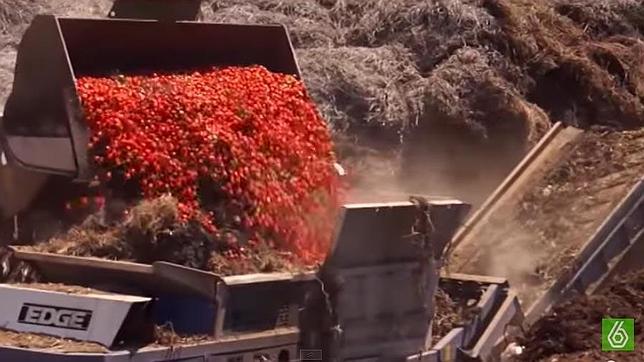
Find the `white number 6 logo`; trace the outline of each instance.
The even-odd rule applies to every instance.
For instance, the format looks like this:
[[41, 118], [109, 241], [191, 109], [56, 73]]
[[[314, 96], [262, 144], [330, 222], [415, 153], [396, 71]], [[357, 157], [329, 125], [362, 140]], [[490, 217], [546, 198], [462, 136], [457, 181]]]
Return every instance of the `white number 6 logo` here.
[[629, 342], [629, 337], [627, 331], [623, 327], [625, 321], [616, 321], [613, 325], [609, 333], [608, 332], [607, 340], [611, 348], [618, 349], [624, 348]]

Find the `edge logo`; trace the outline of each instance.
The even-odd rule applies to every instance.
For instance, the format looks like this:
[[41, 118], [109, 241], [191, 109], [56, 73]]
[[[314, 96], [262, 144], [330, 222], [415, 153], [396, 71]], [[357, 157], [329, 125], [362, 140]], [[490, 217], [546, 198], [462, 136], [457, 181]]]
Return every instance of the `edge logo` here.
[[24, 303], [20, 311], [18, 318], [18, 323], [36, 325], [75, 330], [87, 330], [89, 326], [92, 316], [92, 311], [88, 310], [76, 309], [53, 306], [41, 305], [28, 303]]

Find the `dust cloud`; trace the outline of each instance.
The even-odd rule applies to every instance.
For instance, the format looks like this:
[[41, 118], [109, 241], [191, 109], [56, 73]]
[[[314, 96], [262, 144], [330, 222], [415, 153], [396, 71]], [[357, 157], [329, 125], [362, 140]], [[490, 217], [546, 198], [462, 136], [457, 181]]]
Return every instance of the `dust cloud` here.
[[468, 153], [461, 152], [457, 153], [440, 145], [431, 148], [423, 147], [406, 147], [392, 151], [377, 151], [372, 149], [350, 157], [341, 158], [341, 163], [348, 173], [349, 191], [346, 199], [347, 203], [382, 202], [406, 200], [412, 194], [437, 199], [456, 199], [471, 204], [475, 208], [481, 205], [485, 200], [511, 171], [518, 162], [516, 152], [505, 158], [490, 154], [487, 150], [476, 146], [468, 148]]
[[[501, 152], [491, 147], [483, 147], [479, 144], [459, 145], [443, 141], [432, 145], [424, 144], [389, 152], [372, 150], [341, 159], [348, 174], [350, 187], [346, 199], [346, 203], [385, 202], [407, 200], [410, 195], [419, 195], [436, 199], [456, 199], [472, 204], [474, 209], [481, 205], [510, 172], [527, 150], [519, 149], [514, 153]], [[447, 264], [447, 271], [502, 277], [508, 279], [526, 299], [534, 299], [538, 284], [542, 286], [544, 279], [542, 262], [549, 259], [544, 248], [539, 249], [538, 235], [534, 235], [509, 211], [492, 219], [476, 250], [471, 249], [455, 253]]]
[[547, 269], [544, 264], [550, 261], [547, 250], [539, 246], [539, 236], [532, 233], [510, 213], [505, 213], [489, 221], [484, 233], [479, 236], [476, 249], [458, 250], [454, 257], [453, 262], [456, 266], [451, 272], [488, 275], [507, 279], [519, 295], [520, 299], [524, 305], [528, 305], [535, 301], [541, 291], [541, 287], [548, 277], [543, 271]]
[[400, 155], [395, 153], [383, 154], [372, 153], [355, 159], [347, 160], [346, 165], [348, 176], [349, 188], [347, 192], [346, 199], [346, 203], [365, 203], [386, 202], [406, 200], [409, 196], [407, 191], [400, 181]]

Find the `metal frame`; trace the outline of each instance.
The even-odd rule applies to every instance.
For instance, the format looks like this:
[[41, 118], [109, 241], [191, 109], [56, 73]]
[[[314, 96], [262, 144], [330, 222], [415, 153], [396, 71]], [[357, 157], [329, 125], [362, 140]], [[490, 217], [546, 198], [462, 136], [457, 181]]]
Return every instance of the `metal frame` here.
[[462, 255], [460, 264], [454, 266], [456, 270], [460, 270], [475, 257], [478, 252], [476, 235], [497, 211], [502, 210], [515, 201], [517, 193], [521, 192], [538, 173], [542, 172], [544, 164], [555, 162], [561, 155], [566, 145], [574, 141], [583, 131], [565, 125], [558, 121], [530, 151], [465, 223], [456, 234], [452, 242], [452, 249], [457, 253]]
[[[90, 19], [37, 15], [25, 32], [19, 46], [12, 89], [0, 120], [0, 155], [7, 164], [1, 166], [4, 174], [13, 177], [0, 179], [0, 194], [13, 193], [10, 199], [0, 197], [1, 234], [11, 226], [8, 219], [17, 216], [18, 229], [26, 232], [16, 241], [29, 242], [33, 231], [49, 232], [38, 228], [44, 224], [31, 219], [39, 211], [58, 215], [69, 195], [86, 192], [95, 172], [93, 163], [87, 149], [89, 134], [75, 84], [78, 76], [111, 76], [116, 72], [131, 73], [157, 71], [183, 71], [214, 66], [261, 65], [272, 71], [289, 74], [301, 80], [301, 73], [288, 31], [284, 25], [252, 25], [213, 23], [189, 21], [162, 21], [134, 19]], [[168, 0], [168, 10], [182, 1]], [[55, 188], [61, 192], [45, 193], [47, 187]], [[124, 0], [129, 4], [140, 0]]]
[[[278, 327], [296, 327], [298, 323], [296, 310], [304, 303], [303, 299], [310, 289], [318, 286], [313, 272], [299, 274], [285, 273], [256, 274], [228, 277], [221, 277], [215, 274], [166, 262], [156, 262], [150, 265], [99, 259], [20, 251], [14, 251], [10, 261], [30, 263], [46, 281], [91, 287], [121, 293], [154, 296], [156, 300], [152, 310], [156, 319], [173, 321], [175, 330], [193, 334], [210, 334], [216, 338], [248, 331], [269, 330]], [[266, 302], [257, 304], [257, 298], [263, 298]], [[284, 318], [279, 318], [286, 307]], [[190, 323], [196, 324], [190, 328]]]
[[[26, 362], [39, 361], [99, 362], [152, 361], [158, 362], [169, 361], [204, 361], [230, 361], [230, 358], [236, 358], [240, 361], [253, 361], [253, 357], [258, 354], [269, 355], [274, 358], [286, 350], [291, 357], [296, 356], [301, 338], [298, 327], [292, 326], [258, 333], [246, 332], [238, 335], [215, 338], [211, 341], [189, 346], [159, 347], [148, 347], [138, 350], [133, 354], [123, 351], [116, 351], [105, 354], [66, 354], [9, 347], [0, 347], [0, 360], [17, 360]], [[451, 286], [456, 290], [479, 289], [480, 297], [474, 309], [476, 313], [468, 323], [452, 330], [428, 351], [401, 359], [407, 361], [434, 361], [438, 362], [459, 361], [468, 358], [481, 358], [492, 353], [494, 343], [503, 333], [508, 325], [518, 324], [523, 316], [515, 294], [508, 290], [508, 283], [503, 279], [472, 275], [457, 274], [441, 278], [440, 284]], [[236, 276], [228, 278], [231, 285], [257, 282], [261, 284], [271, 282], [270, 278], [263, 276]], [[299, 275], [276, 274], [276, 280], [288, 281], [311, 280], [315, 278], [313, 274]], [[469, 291], [461, 296], [466, 299], [470, 299]]]
[[[634, 186], [626, 196], [607, 218], [578, 254], [569, 272], [559, 278], [551, 288], [536, 302], [531, 306], [527, 313], [526, 321], [529, 326], [543, 315], [548, 312], [553, 305], [580, 293], [591, 293], [597, 288], [608, 281], [626, 255], [644, 242], [644, 179], [642, 179]], [[640, 263], [644, 263], [644, 259], [640, 259]]]
[[475, 359], [484, 359], [494, 353], [495, 344], [509, 325], [519, 325], [524, 317], [516, 294], [508, 289], [508, 284], [505, 279], [474, 275], [458, 274], [454, 274], [443, 277], [441, 284], [460, 283], [476, 284], [484, 290], [475, 308], [476, 313], [470, 321], [462, 326], [455, 328], [446, 335], [429, 350], [424, 352], [408, 356], [404, 361], [413, 362], [451, 362]]

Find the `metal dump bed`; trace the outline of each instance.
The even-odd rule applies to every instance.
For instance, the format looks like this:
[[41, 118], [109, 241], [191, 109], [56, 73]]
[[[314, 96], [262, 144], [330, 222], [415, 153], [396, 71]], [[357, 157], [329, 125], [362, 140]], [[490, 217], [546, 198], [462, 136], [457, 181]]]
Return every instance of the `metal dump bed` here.
[[[37, 15], [26, 31], [19, 46], [12, 91], [6, 103], [0, 126], [0, 219], [13, 217], [41, 200], [41, 191], [54, 180], [64, 179], [56, 187], [61, 198], [88, 183], [93, 176], [92, 163], [88, 154], [89, 132], [75, 85], [76, 79], [85, 76], [112, 76], [118, 74], [188, 71], [220, 66], [240, 66], [261, 65], [272, 71], [300, 77], [300, 72], [287, 30], [283, 25], [247, 25], [206, 23], [190, 21], [169, 21], [118, 19], [85, 19]], [[114, 5], [122, 17], [128, 13], [128, 4]], [[18, 222], [29, 229], [34, 222], [20, 216]], [[51, 199], [43, 204], [55, 204]]]
[[186, 71], [217, 66], [236, 66], [263, 65], [271, 71], [301, 76], [287, 31], [282, 25], [247, 25], [112, 19], [82, 19], [39, 15], [32, 22], [23, 37], [18, 51], [13, 88], [5, 107], [0, 138], [8, 161], [27, 169], [85, 179], [91, 174], [87, 154], [88, 132], [74, 82], [81, 76], [106, 76], [147, 72], [167, 72]]

